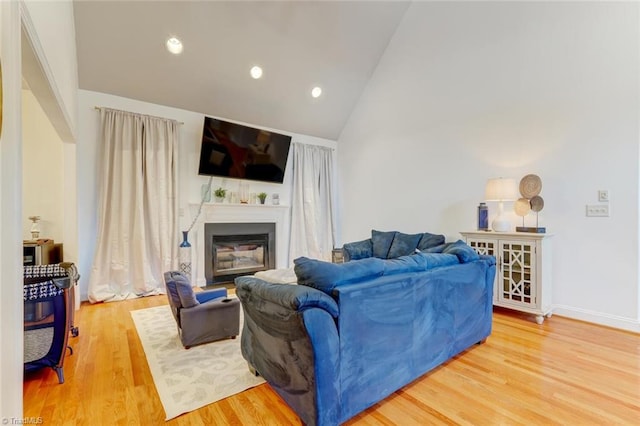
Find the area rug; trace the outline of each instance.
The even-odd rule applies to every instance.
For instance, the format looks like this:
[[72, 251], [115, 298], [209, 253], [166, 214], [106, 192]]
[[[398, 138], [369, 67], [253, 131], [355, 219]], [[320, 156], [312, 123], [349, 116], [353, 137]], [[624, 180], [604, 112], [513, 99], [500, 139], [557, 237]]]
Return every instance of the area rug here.
[[[193, 347], [187, 350], [181, 344], [174, 319], [169, 306], [165, 305], [130, 312], [142, 344], [153, 379], [168, 420], [263, 383], [264, 379], [255, 376], [249, 372], [247, 364], [241, 355], [240, 338], [223, 340]], [[242, 331], [242, 309], [240, 329]]]

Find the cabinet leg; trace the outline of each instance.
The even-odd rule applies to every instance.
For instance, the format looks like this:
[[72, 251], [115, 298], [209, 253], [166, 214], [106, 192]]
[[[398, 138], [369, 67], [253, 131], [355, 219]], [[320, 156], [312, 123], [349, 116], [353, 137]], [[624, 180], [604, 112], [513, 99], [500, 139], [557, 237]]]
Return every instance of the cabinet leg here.
[[551, 318], [553, 314], [552, 312], [548, 312], [545, 316], [547, 318]]
[[544, 316], [540, 315], [536, 315], [535, 319], [537, 324], [543, 324], [544, 318]]

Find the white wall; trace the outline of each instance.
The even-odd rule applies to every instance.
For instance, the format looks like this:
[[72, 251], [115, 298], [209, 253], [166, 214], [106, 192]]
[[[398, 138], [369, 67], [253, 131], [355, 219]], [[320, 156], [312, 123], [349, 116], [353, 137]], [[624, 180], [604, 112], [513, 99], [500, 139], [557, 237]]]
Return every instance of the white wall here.
[[17, 2], [0, 2], [0, 57], [2, 61], [2, 109], [3, 121], [0, 139], [0, 258], [2, 262], [0, 269], [0, 339], [2, 346], [0, 353], [0, 419], [22, 418], [23, 328], [22, 277], [21, 220], [22, 207], [21, 192], [21, 84], [20, 41], [20, 21], [19, 6]]
[[[76, 167], [75, 142], [77, 115], [77, 91], [78, 87], [74, 21], [72, 2], [67, 0], [51, 2], [29, 1], [19, 2], [22, 19], [22, 76], [50, 124], [63, 144], [61, 148], [63, 161], [51, 161], [46, 168], [41, 170], [41, 176], [55, 168], [56, 181], [60, 182], [59, 176], [64, 176], [60, 188], [62, 196], [57, 201], [64, 209], [63, 220], [52, 224], [62, 229], [62, 237], [55, 236], [55, 241], [64, 242], [64, 261], [77, 261], [77, 235], [75, 214], [76, 192], [75, 165]], [[44, 223], [43, 236], [49, 237], [46, 225], [52, 225]], [[45, 222], [51, 219], [43, 218]]]
[[[31, 74], [35, 83], [45, 92], [55, 92], [60, 95], [47, 105], [60, 110], [69, 122], [63, 123], [68, 135], [74, 133], [75, 111], [74, 107], [77, 85], [75, 51], [75, 36], [73, 28], [73, 13], [71, 1], [51, 2], [45, 6], [47, 12], [40, 15], [41, 5], [34, 2], [29, 8], [38, 18], [31, 20], [28, 9], [22, 9], [25, 3], [16, 1], [1, 1], [0, 6], [0, 56], [2, 60], [3, 112], [3, 125], [0, 148], [0, 257], [2, 264], [0, 271], [0, 339], [3, 343], [3, 349], [0, 354], [0, 417], [4, 419], [22, 419], [22, 392], [16, 390], [22, 389], [23, 353], [23, 310], [21, 281], [22, 277], [22, 131], [21, 82], [24, 70], [23, 65], [26, 60], [48, 70], [55, 69], [55, 73], [48, 73], [44, 81], [35, 81], [36, 72]], [[30, 42], [35, 44], [23, 47], [22, 33], [23, 25], [29, 25]], [[65, 105], [57, 105], [58, 99], [66, 98]], [[47, 39], [43, 48], [39, 36]], [[56, 64], [52, 68], [49, 64], [49, 60]], [[45, 30], [54, 26], [55, 30]]]
[[[530, 172], [542, 176], [545, 207], [540, 216], [541, 224], [554, 234], [553, 276], [555, 313], [639, 331], [638, 233], [639, 117], [639, 16], [637, 3], [413, 2], [339, 139], [343, 241], [351, 241], [368, 237], [371, 229], [445, 233], [450, 240], [460, 238], [459, 231], [475, 229], [476, 205], [483, 200], [485, 182], [490, 177], [505, 176], [519, 179]], [[596, 204], [598, 189], [610, 190], [610, 218], [585, 218], [585, 204]], [[497, 207], [490, 202], [492, 215]]]
[[39, 224], [40, 230], [40, 238], [47, 238], [52, 239], [56, 242], [64, 242], [64, 219], [65, 211], [64, 194], [66, 190], [64, 182], [64, 160], [63, 143], [30, 90], [22, 90], [23, 142], [23, 196], [22, 239], [31, 239], [30, 230], [32, 223], [27, 217], [37, 215], [41, 217]]
[[[200, 202], [201, 185], [207, 183], [208, 178], [197, 174], [204, 114], [163, 106], [96, 92], [80, 90], [78, 99], [79, 111], [79, 120], [77, 150], [77, 172], [78, 194], [77, 201], [78, 233], [82, 236], [78, 244], [78, 262], [80, 275], [85, 278], [80, 280], [80, 293], [83, 300], [87, 299], [88, 280], [95, 250], [97, 227], [98, 186], [97, 175], [99, 168], [98, 148], [99, 144], [99, 114], [95, 107], [100, 106], [173, 119], [185, 123], [181, 126], [179, 155], [180, 169], [179, 173], [180, 187], [180, 207], [184, 213], [180, 220], [180, 229], [187, 229], [191, 222], [189, 204]], [[279, 193], [282, 205], [290, 205], [291, 193], [291, 172], [289, 163], [286, 170], [284, 184], [273, 184], [258, 182], [249, 182], [251, 192]], [[329, 146], [335, 149], [336, 143], [332, 141], [288, 132], [284, 129], [267, 129], [292, 135], [292, 142]], [[220, 186], [236, 191], [240, 180], [214, 178], [212, 185], [214, 189]], [[176, 245], [181, 241], [181, 235], [176, 235]], [[251, 123], [240, 123], [251, 126]]]
[[77, 92], [78, 86], [74, 15], [73, 10], [73, 0], [44, 1], [40, 0], [21, 0], [25, 9], [23, 13], [27, 30], [32, 30], [36, 33], [30, 35], [37, 37], [35, 47], [43, 57], [39, 58], [44, 72], [52, 77], [49, 82], [53, 93], [68, 125], [71, 134], [68, 141], [65, 137], [65, 142], [73, 142], [77, 121]]
[[[63, 143], [63, 154], [64, 160], [63, 167], [63, 197], [61, 200], [64, 206], [63, 229], [63, 239], [60, 241], [64, 243], [64, 260], [77, 263], [78, 257], [77, 209], [77, 196], [76, 155], [77, 145], [74, 143]], [[75, 294], [77, 300], [76, 309], [79, 309], [79, 294], [77, 291]]]

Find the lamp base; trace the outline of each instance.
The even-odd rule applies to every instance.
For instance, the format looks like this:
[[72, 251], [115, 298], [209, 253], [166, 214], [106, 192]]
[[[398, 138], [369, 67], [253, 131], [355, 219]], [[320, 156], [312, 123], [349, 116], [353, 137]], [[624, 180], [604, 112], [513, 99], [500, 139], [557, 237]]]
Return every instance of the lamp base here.
[[515, 228], [517, 232], [539, 233], [546, 233], [546, 228], [542, 227], [521, 227], [519, 226]]
[[493, 220], [492, 225], [492, 229], [496, 232], [506, 232], [510, 231], [511, 227], [511, 222], [507, 219], [503, 219], [499, 217], [498, 217]]

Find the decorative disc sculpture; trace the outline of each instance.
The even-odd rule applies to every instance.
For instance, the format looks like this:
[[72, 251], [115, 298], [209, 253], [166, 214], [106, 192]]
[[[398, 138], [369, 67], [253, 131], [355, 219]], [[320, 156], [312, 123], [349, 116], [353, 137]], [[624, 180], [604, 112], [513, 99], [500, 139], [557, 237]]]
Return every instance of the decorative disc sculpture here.
[[519, 185], [519, 189], [522, 196], [527, 199], [530, 199], [540, 194], [542, 187], [542, 183], [540, 177], [536, 175], [532, 174], [528, 174], [522, 178]]
[[[542, 189], [542, 182], [539, 176], [532, 174], [528, 174], [521, 179], [519, 186], [519, 190], [523, 198], [518, 199], [514, 205], [514, 209], [517, 215], [522, 217], [522, 226], [515, 227], [517, 232], [545, 233], [547, 229], [538, 225], [538, 214], [544, 207], [544, 199], [539, 195]], [[530, 211], [534, 211], [536, 214], [536, 227], [526, 227], [524, 221]]]

